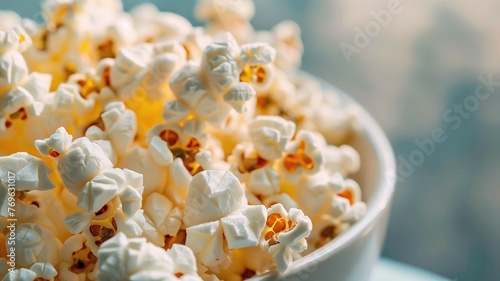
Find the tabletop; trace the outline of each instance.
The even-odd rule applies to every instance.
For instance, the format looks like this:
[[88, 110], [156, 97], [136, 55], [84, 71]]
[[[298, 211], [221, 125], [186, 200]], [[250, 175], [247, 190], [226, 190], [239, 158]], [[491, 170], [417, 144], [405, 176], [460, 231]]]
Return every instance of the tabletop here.
[[372, 277], [370, 281], [390, 281], [394, 280], [401, 281], [452, 281], [452, 280], [437, 275], [415, 267], [399, 262], [385, 258], [381, 258], [375, 268]]

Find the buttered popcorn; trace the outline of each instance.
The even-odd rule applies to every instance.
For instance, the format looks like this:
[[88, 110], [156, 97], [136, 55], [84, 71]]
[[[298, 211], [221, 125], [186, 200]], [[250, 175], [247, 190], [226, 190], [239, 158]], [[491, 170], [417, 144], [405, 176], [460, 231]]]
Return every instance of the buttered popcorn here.
[[[350, 177], [361, 169], [361, 156], [349, 143], [357, 128], [357, 108], [344, 106], [339, 94], [325, 91], [319, 82], [299, 71], [303, 48], [298, 25], [289, 21], [281, 22], [270, 31], [255, 31], [250, 22], [256, 8], [251, 0], [199, 0], [195, 10], [196, 17], [207, 22], [206, 27], [195, 27], [182, 16], [159, 10], [151, 4], [141, 5], [127, 13], [119, 0], [49, 0], [43, 2], [43, 24], [21, 19], [13, 12], [0, 12], [0, 280], [92, 281], [97, 280], [243, 280], [274, 270], [285, 274], [297, 259], [327, 244], [363, 217], [367, 209], [360, 185]], [[7, 258], [10, 231], [8, 218], [16, 217], [16, 268], [10, 268]], [[16, 203], [15, 213], [10, 208], [12, 201]]]

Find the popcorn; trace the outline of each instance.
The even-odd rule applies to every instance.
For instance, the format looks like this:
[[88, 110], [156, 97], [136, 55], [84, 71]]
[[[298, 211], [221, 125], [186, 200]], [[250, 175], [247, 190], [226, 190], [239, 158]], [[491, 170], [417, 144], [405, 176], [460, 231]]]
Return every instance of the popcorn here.
[[173, 280], [181, 279], [192, 280], [203, 280], [195, 273], [197, 271], [193, 253], [186, 246], [177, 245], [170, 250], [166, 252], [162, 249], [146, 242], [145, 238], [140, 238], [128, 239], [123, 233], [118, 233], [115, 237], [103, 244], [99, 251], [98, 258], [98, 265], [99, 271], [97, 275], [98, 280]]
[[186, 245], [191, 248], [205, 266], [216, 266], [226, 261], [227, 255], [224, 248], [235, 249], [258, 245], [260, 233], [264, 227], [265, 219], [265, 208], [261, 206], [248, 206], [243, 189], [236, 177], [227, 171], [204, 171], [194, 176], [191, 182], [184, 212], [183, 220], [187, 227], [187, 236]]
[[81, 95], [77, 85], [65, 84], [60, 84], [58, 88], [45, 102], [46, 106], [40, 117], [47, 132], [52, 132], [58, 129], [62, 124], [66, 130], [75, 135], [80, 136], [84, 133], [83, 127], [86, 127], [90, 120], [94, 120], [97, 114], [94, 110], [96, 103], [96, 98], [86, 99]]
[[224, 32], [229, 31], [237, 38], [238, 42], [246, 42], [253, 33], [253, 28], [249, 22], [255, 12], [255, 7], [253, 1], [248, 0], [238, 1], [236, 2], [228, 0], [199, 0], [195, 9], [195, 16], [198, 20], [207, 21], [206, 29], [209, 34], [216, 36]]
[[274, 68], [272, 67], [272, 63], [275, 59], [276, 54], [276, 50], [265, 43], [252, 43], [241, 46], [240, 63], [243, 70], [240, 76], [240, 81], [250, 83], [251, 86], [258, 91], [265, 91], [269, 88], [274, 77]]
[[341, 213], [341, 217], [344, 222], [352, 223], [357, 221], [365, 214], [366, 210], [366, 204], [363, 202], [361, 202], [361, 191], [359, 186], [354, 180], [347, 179], [345, 182], [345, 188], [339, 192], [334, 199], [338, 199], [332, 202], [330, 209], [330, 213], [334, 213], [337, 209], [337, 206], [343, 203], [336, 203], [336, 202], [343, 201], [347, 200], [348, 206], [345, 211]]
[[80, 138], [72, 142], [72, 136], [67, 133], [64, 127], [60, 127], [51, 137], [44, 140], [36, 140], [35, 145], [41, 154], [45, 156], [49, 156], [57, 160], [57, 169], [62, 178], [63, 183], [68, 190], [76, 196], [84, 184], [95, 176], [104, 171], [112, 168], [112, 163], [106, 156], [100, 146], [91, 142], [85, 137]]
[[195, 27], [186, 37], [184, 41], [183, 46], [186, 51], [187, 60], [200, 60], [202, 56], [203, 50], [211, 43], [212, 39], [209, 35], [205, 33], [204, 29], [200, 27]]
[[270, 254], [272, 255], [274, 261], [280, 272], [285, 272], [293, 261], [294, 254], [303, 252], [308, 247], [305, 238], [309, 236], [312, 230], [312, 225], [311, 221], [308, 217], [304, 216], [303, 212], [297, 209], [293, 208], [287, 212], [281, 204], [277, 204], [270, 207], [267, 211], [266, 227], [263, 232], [262, 243], [263, 248]]
[[8, 281], [32, 281], [41, 280], [54, 281], [54, 279], [58, 274], [54, 267], [48, 263], [35, 263], [28, 269], [23, 268], [19, 269], [16, 269], [8, 274], [3, 280]]
[[22, 223], [17, 226], [16, 233], [16, 264], [21, 267], [29, 267], [38, 262], [53, 264], [58, 264], [60, 260], [61, 243], [52, 233], [37, 225], [32, 223]]
[[229, 157], [229, 161], [232, 165], [231, 168], [231, 172], [238, 177], [241, 182], [245, 184], [247, 188], [255, 194], [266, 196], [272, 195], [280, 190], [281, 179], [279, 173], [272, 167], [272, 163], [265, 159], [248, 143], [238, 144], [233, 151], [233, 154]]
[[298, 187], [294, 190], [296, 193], [294, 198], [297, 198], [297, 203], [301, 210], [302, 210], [310, 217], [314, 220], [320, 215], [326, 212], [327, 207], [329, 203], [335, 195], [345, 188], [345, 179], [339, 172], [331, 173], [325, 169], [321, 169], [318, 173], [302, 177], [296, 185]]
[[300, 66], [303, 50], [303, 44], [301, 38], [300, 39], [301, 33], [300, 28], [295, 22], [289, 21], [283, 21], [277, 25], [273, 28], [272, 32], [275, 38], [273, 44], [270, 45], [274, 46], [277, 50], [277, 57], [276, 62], [277, 66], [286, 71], [289, 70], [298, 68]]
[[[47, 0], [42, 3], [45, 21], [40, 24], [0, 10], [0, 143], [0, 167], [0, 173], [15, 173], [15, 187], [10, 189], [8, 176], [0, 183], [0, 246], [7, 243], [7, 207], [14, 197], [16, 201], [16, 270], [5, 280], [242, 280], [277, 269], [286, 272], [293, 261], [325, 245], [362, 218], [367, 210], [359, 185], [349, 177], [361, 169], [361, 157], [348, 141], [357, 131], [357, 106], [347, 107], [340, 93], [323, 89], [321, 82], [298, 71], [303, 50], [299, 28], [294, 22], [281, 22], [270, 31], [255, 33], [250, 22], [255, 10], [253, 1], [199, 0], [195, 12], [197, 17], [207, 22], [205, 27], [194, 27], [184, 18], [173, 13], [161, 12], [151, 4], [145, 4], [125, 13], [120, 0]], [[0, 258], [0, 279], [8, 274], [7, 259]], [[45, 161], [32, 156], [39, 154], [54, 159]], [[6, 247], [0, 247], [0, 257], [7, 256]]]
[[349, 224], [335, 219], [330, 216], [326, 215], [322, 215], [318, 220], [314, 222], [312, 231], [310, 237], [307, 238], [309, 245], [312, 245], [305, 251], [308, 253], [325, 245], [336, 237], [341, 233], [348, 229]]
[[0, 135], [4, 135], [7, 130], [20, 121], [39, 116], [44, 108], [44, 101], [49, 90], [52, 76], [34, 72], [30, 74], [26, 62], [21, 53], [25, 51], [31, 44], [31, 39], [25, 31], [18, 26], [6, 32], [0, 31]]
[[17, 13], [9, 11], [4, 10], [0, 10], [0, 31], [6, 31], [16, 26], [21, 22], [21, 18]]
[[167, 41], [150, 44], [147, 44], [121, 49], [111, 68], [110, 77], [111, 86], [122, 100], [128, 100], [132, 98], [142, 91], [146, 94], [146, 98], [153, 102], [165, 99], [169, 95], [168, 86], [164, 81], [168, 81], [171, 75], [185, 63], [186, 54], [182, 46], [173, 41]]
[[246, 280], [264, 272], [263, 269], [267, 266], [272, 263], [272, 259], [262, 248], [258, 247], [251, 247], [247, 248], [239, 249], [231, 251], [231, 257], [232, 262], [228, 268], [216, 273], [221, 280]]
[[138, 172], [144, 176], [144, 198], [155, 192], [162, 192], [167, 182], [167, 175], [166, 170], [172, 162], [172, 156], [166, 144], [158, 137], [153, 137], [148, 148], [144, 148], [137, 145], [133, 146], [127, 153], [123, 155], [117, 165], [120, 168], [126, 168]]
[[292, 141], [286, 151], [281, 164], [287, 180], [295, 184], [299, 180], [301, 175], [306, 174], [310, 175], [318, 172], [323, 164], [323, 155], [321, 151], [321, 139], [313, 133], [308, 131], [299, 131], [294, 141]]
[[[359, 152], [355, 148], [348, 144], [342, 144], [338, 146], [325, 142], [324, 145], [323, 151], [325, 159], [325, 163], [324, 163], [326, 170], [332, 173], [339, 173], [346, 177], [356, 173], [360, 170], [361, 166], [361, 158]], [[325, 141], [327, 139], [323, 138]]]
[[238, 64], [239, 48], [233, 37], [228, 33], [223, 36], [216, 38], [212, 44], [208, 45], [204, 51], [200, 66], [190, 61], [171, 78], [170, 85], [177, 99], [165, 104], [164, 109], [164, 120], [172, 122], [178, 122], [192, 116], [197, 119], [202, 120], [220, 128], [227, 120], [232, 108], [238, 112], [243, 113], [249, 110], [248, 105], [255, 95], [255, 92], [247, 83], [239, 82], [239, 78], [240, 68]]
[[61, 281], [82, 280], [97, 280], [97, 257], [92, 253], [90, 248], [85, 245], [87, 238], [81, 234], [77, 234], [67, 239], [64, 243], [61, 250], [61, 261], [59, 265], [59, 277]]
[[178, 278], [182, 280], [191, 280], [195, 281], [198, 280], [202, 280], [197, 273], [196, 260], [194, 255], [192, 251], [187, 247], [183, 245], [175, 244], [166, 253], [174, 262], [173, 269], [174, 275]]
[[124, 232], [132, 237], [139, 237], [142, 233], [141, 226], [146, 223], [141, 207], [142, 203], [143, 182], [142, 175], [127, 169], [110, 169], [95, 177], [82, 188], [78, 195], [77, 205], [86, 211], [72, 214], [65, 219], [65, 224], [72, 233], [76, 234], [83, 231], [88, 240], [86, 244], [96, 253], [99, 246], [105, 241], [111, 237], [118, 231]]
[[75, 0], [67, 1], [60, 1], [52, 0], [43, 2], [43, 12], [46, 22], [40, 26], [32, 22], [28, 23], [31, 31], [30, 35], [36, 38], [37, 44], [27, 52], [27, 59], [35, 71], [52, 73], [56, 84], [63, 82], [71, 74], [84, 71], [89, 67], [94, 67], [100, 59], [110, 56], [114, 56], [118, 48], [124, 47], [134, 42], [134, 30], [131, 20], [121, 13], [122, 8], [120, 1], [111, 1], [107, 3], [99, 0], [79, 1]]
[[158, 193], [152, 193], [146, 200], [144, 208], [148, 227], [142, 234], [150, 241], [157, 246], [162, 247], [168, 246], [165, 242], [169, 239], [176, 236], [182, 224], [182, 212], [176, 207], [173, 204], [168, 198]]
[[101, 116], [104, 128], [99, 128], [98, 126], [94, 125], [88, 128], [85, 134], [91, 141], [106, 140], [110, 142], [113, 149], [114, 153], [121, 156], [127, 152], [127, 151], [133, 144], [137, 129], [136, 115], [132, 110], [126, 109], [124, 104], [121, 102], [113, 102], [106, 105], [104, 113]]
[[138, 36], [140, 36], [140, 41], [151, 42], [155, 42], [171, 40], [181, 40], [190, 33], [193, 28], [190, 22], [182, 16], [173, 13], [165, 12], [160, 12], [157, 7], [149, 3], [145, 3], [133, 8], [130, 13], [133, 18], [137, 31]]
[[[24, 193], [33, 190], [48, 190], [55, 187], [48, 175], [52, 172], [42, 160], [23, 152], [20, 152], [7, 156], [0, 157], [0, 174], [5, 175], [0, 183], [0, 198], [3, 198], [0, 202], [0, 217], [8, 218], [9, 197], [13, 197], [8, 189], [12, 187], [16, 190], [15, 198], [20, 199], [20, 197], [24, 197]], [[22, 200], [18, 200], [19, 207], [24, 207], [25, 204]], [[20, 211], [20, 215], [24, 213]]]
[[257, 152], [265, 159], [270, 160], [281, 158], [282, 154], [295, 132], [295, 125], [293, 122], [287, 121], [282, 118], [273, 116], [259, 116], [249, 123], [249, 134]]

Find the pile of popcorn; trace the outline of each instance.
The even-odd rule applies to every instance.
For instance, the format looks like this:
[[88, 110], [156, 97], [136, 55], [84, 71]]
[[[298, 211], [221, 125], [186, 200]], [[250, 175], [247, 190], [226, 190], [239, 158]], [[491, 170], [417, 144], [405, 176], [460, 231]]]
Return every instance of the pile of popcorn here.
[[120, 0], [48, 0], [41, 3], [45, 23], [39, 24], [6, 11], [0, 12], [0, 278], [7, 280], [242, 280], [273, 270], [285, 273], [294, 260], [326, 244], [363, 216], [366, 210], [358, 183], [348, 177], [360, 169], [360, 156], [347, 142], [356, 132], [356, 110], [343, 105], [339, 95], [322, 89], [318, 82], [299, 71], [303, 48], [298, 25], [289, 21], [281, 22], [270, 31], [255, 31], [249, 22], [256, 10], [251, 0], [200, 0], [195, 9], [196, 18], [207, 22], [205, 27], [196, 27], [179, 15], [160, 11], [148, 3], [124, 13]]

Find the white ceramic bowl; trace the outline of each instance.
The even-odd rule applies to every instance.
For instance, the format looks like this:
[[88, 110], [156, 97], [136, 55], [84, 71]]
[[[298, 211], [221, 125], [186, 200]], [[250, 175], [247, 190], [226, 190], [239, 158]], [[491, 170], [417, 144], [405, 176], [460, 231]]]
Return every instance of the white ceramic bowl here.
[[336, 238], [321, 248], [294, 262], [291, 268], [283, 275], [273, 272], [255, 277], [249, 280], [255, 281], [260, 280], [298, 280], [368, 281], [374, 266], [379, 256], [383, 243], [386, 230], [394, 187], [395, 173], [395, 162], [393, 152], [387, 139], [380, 127], [369, 114], [355, 101], [344, 93], [328, 83], [322, 82], [323, 86], [334, 90], [342, 96], [346, 105], [353, 105], [358, 107], [360, 124], [359, 133], [350, 144], [360, 153], [362, 163], [360, 172], [354, 177], [361, 186], [363, 194], [363, 201], [367, 203], [367, 213], [362, 219]]

